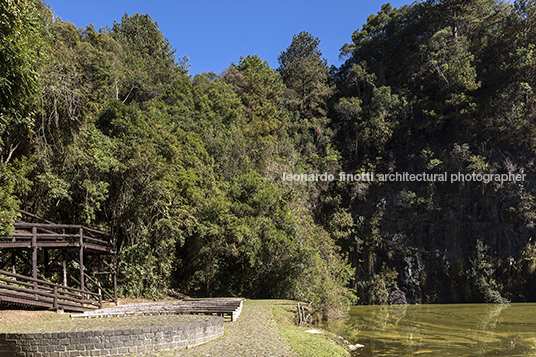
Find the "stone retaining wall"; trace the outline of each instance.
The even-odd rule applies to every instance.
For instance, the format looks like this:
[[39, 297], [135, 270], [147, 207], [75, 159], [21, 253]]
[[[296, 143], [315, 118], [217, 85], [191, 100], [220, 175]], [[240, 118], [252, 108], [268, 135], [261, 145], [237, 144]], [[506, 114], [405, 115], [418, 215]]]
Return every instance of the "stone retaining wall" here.
[[53, 333], [0, 333], [0, 357], [67, 357], [90, 356], [118, 356], [192, 347], [217, 338], [223, 335], [223, 318], [218, 316], [203, 316], [200, 321], [180, 323], [176, 325], [96, 331], [63, 332]]

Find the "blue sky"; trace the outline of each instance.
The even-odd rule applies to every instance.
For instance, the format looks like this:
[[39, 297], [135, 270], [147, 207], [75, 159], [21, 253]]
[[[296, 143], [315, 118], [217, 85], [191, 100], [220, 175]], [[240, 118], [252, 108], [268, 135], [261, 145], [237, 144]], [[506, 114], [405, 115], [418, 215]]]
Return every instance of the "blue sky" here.
[[[233, 62], [238, 63], [240, 56], [257, 55], [275, 69], [279, 66], [277, 58], [290, 44], [293, 36], [301, 31], [307, 31], [321, 40], [320, 47], [329, 65], [340, 66], [339, 49], [346, 43], [351, 41], [351, 36], [354, 31], [361, 28], [370, 14], [378, 12], [385, 1], [336, 0], [328, 1], [311, 0], [307, 1], [287, 0], [276, 0], [259, 2], [240, 0], [224, 1], [202, 0], [173, 1], [169, 0], [93, 0], [89, 1], [69, 0], [45, 0], [62, 20], [72, 22], [78, 27], [84, 27], [91, 23], [97, 28], [106, 26], [111, 27], [114, 21], [120, 21], [124, 13], [132, 13], [149, 14], [158, 24], [160, 29], [177, 50], [177, 57], [188, 56], [191, 64], [190, 74], [214, 71], [218, 74]], [[406, 0], [394, 0], [390, 2], [393, 7], [399, 7], [413, 2]]]

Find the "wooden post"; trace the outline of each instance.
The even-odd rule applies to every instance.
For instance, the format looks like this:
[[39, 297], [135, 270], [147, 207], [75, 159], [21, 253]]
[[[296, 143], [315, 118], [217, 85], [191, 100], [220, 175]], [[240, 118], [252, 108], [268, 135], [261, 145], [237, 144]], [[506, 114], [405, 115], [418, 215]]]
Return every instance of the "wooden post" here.
[[15, 251], [12, 251], [11, 257], [12, 265], [12, 273], [15, 274], [16, 274], [16, 256]]
[[67, 286], [67, 265], [65, 257], [65, 251], [64, 249], [62, 254], [63, 256], [62, 266], [63, 268], [63, 285], [66, 286]]
[[53, 291], [54, 299], [53, 303], [53, 307], [57, 312], [58, 308], [58, 295], [57, 286], [55, 285], [53, 289], [54, 289]]
[[32, 275], [33, 279], [37, 279], [38, 275], [37, 266], [37, 227], [33, 226], [35, 227], [32, 227], [32, 240], [31, 245], [33, 250], [32, 253]]
[[[11, 259], [12, 261], [12, 273], [15, 274], [16, 274], [16, 256], [15, 251], [12, 251]], [[15, 243], [17, 238], [13, 237], [12, 240], [13, 243]]]
[[113, 264], [112, 262], [113, 268], [113, 276], [114, 294], [114, 302], [118, 303], [116, 302], [118, 301], [117, 292], [117, 249], [115, 236], [114, 235], [113, 242], [114, 249], [113, 254]]
[[44, 248], [44, 272], [43, 270], [44, 276], [45, 278], [49, 278], [49, 250]]
[[102, 294], [101, 285], [100, 281], [97, 280], [98, 291], [99, 309], [103, 308], [102, 307]]
[[[32, 227], [32, 240], [31, 244], [32, 248], [32, 275], [33, 279], [37, 279], [38, 274], [37, 267], [37, 227], [33, 226], [35, 227]], [[34, 290], [37, 290], [37, 282], [34, 281], [33, 284]], [[34, 294], [34, 299], [38, 301], [38, 297], [37, 294]]]
[[80, 280], [81, 290], [85, 290], [85, 286], [84, 267], [84, 260], [83, 256], [84, 250], [83, 252], [84, 247], [83, 236], [83, 229], [84, 228], [80, 227], [79, 232], [79, 250]]

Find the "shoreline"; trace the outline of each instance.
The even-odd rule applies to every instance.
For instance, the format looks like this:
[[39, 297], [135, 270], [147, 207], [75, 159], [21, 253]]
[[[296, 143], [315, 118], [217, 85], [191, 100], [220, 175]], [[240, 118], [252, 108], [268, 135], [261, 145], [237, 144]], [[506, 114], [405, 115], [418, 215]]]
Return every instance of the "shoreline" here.
[[[350, 356], [348, 349], [337, 343], [337, 336], [323, 329], [319, 326], [307, 326], [301, 327], [294, 325], [293, 320], [297, 310], [297, 302], [288, 300], [245, 300], [243, 311], [238, 320], [233, 322], [229, 321], [224, 322], [224, 333], [221, 337], [192, 348], [154, 352], [150, 356], [181, 356], [185, 357], [210, 356], [218, 357], [261, 356], [315, 357], [322, 356], [346, 357]], [[115, 324], [121, 325], [123, 329], [130, 326], [139, 328], [140, 321], [144, 320], [146, 324], [164, 325], [173, 319], [173, 315], [146, 316], [147, 319], [131, 318], [130, 322], [125, 319], [117, 317], [72, 321], [67, 314], [58, 314], [54, 312], [44, 311], [0, 310], [0, 333], [11, 333], [32, 332], [45, 334], [58, 331], [59, 326], [70, 331], [108, 330]], [[128, 353], [119, 355], [134, 357], [147, 356], [147, 354]], [[321, 334], [313, 334], [304, 332], [313, 329], [322, 330]], [[181, 319], [194, 319], [191, 314]]]

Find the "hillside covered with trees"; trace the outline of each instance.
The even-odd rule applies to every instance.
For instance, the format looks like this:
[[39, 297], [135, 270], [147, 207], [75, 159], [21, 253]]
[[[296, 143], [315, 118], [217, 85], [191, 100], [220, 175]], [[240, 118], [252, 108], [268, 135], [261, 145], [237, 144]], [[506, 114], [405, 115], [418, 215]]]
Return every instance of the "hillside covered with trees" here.
[[[108, 28], [78, 27], [56, 18], [49, 6], [37, 0], [17, 0], [0, 3], [0, 234], [11, 235], [18, 207], [57, 222], [79, 223], [115, 234], [119, 245], [120, 295], [158, 297], [172, 290], [198, 296], [231, 296], [287, 298], [313, 302], [322, 318], [334, 317], [347, 303], [399, 303], [536, 301], [535, 187], [536, 131], [536, 3], [526, 0], [511, 3], [489, 0], [429, 0], [394, 9], [387, 3], [341, 46], [342, 65], [329, 67], [319, 48], [320, 40], [305, 31], [294, 35], [280, 55], [277, 70], [254, 54], [239, 58], [221, 74], [188, 75], [188, 59], [175, 57], [176, 50], [149, 15], [127, 14]], [[524, 175], [522, 181], [475, 180], [455, 181], [340, 181], [342, 172], [353, 175], [371, 172], [378, 174], [501, 174]], [[333, 175], [334, 180], [286, 180], [284, 174]]]

